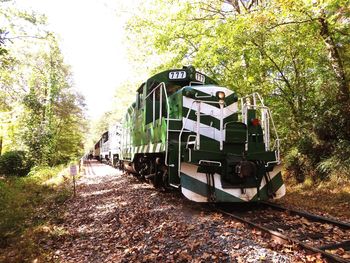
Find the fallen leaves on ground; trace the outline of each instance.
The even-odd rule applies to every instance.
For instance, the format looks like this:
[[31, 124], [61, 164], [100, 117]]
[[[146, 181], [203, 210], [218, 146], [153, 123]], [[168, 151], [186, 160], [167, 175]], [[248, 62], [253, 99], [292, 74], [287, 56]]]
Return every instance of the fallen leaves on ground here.
[[183, 198], [179, 192], [164, 193], [156, 191], [149, 185], [139, 182], [131, 176], [123, 176], [115, 170], [100, 164], [94, 163], [87, 169], [87, 174], [78, 182], [78, 196], [65, 204], [66, 212], [63, 216], [63, 222], [55, 227], [61, 230], [59, 235], [54, 235], [51, 240], [47, 240], [45, 245], [54, 251], [52, 259], [61, 262], [317, 262], [308, 260], [304, 252], [296, 247], [273, 247], [274, 242], [264, 235], [246, 227], [241, 223], [224, 217], [220, 214], [211, 212], [199, 204], [193, 203]]

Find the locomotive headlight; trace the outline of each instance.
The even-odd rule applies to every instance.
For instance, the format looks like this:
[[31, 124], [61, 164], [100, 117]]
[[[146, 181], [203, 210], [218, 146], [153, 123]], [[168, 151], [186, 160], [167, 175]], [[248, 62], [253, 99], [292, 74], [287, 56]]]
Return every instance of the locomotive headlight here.
[[220, 100], [224, 100], [225, 98], [225, 93], [221, 91], [218, 91], [216, 94], [216, 95]]

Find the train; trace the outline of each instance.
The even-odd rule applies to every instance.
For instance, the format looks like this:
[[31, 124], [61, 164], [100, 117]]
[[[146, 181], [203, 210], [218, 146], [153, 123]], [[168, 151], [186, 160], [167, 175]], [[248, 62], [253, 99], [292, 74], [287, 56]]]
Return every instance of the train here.
[[195, 202], [219, 203], [224, 202], [254, 202], [280, 198], [285, 195], [285, 187], [281, 173], [280, 142], [270, 110], [264, 103], [263, 99], [257, 92], [240, 98], [233, 90], [220, 86], [214, 79], [196, 70], [192, 65], [183, 68], [166, 70], [149, 78], [138, 87], [136, 94], [136, 99], [127, 110], [121, 123], [112, 125], [101, 137], [95, 145], [93, 156], [136, 176], [141, 180], [151, 183], [155, 188], [165, 190], [171, 188], [179, 189], [186, 198]]
[[110, 125], [108, 130], [103, 133], [99, 139], [94, 145], [93, 149], [89, 153], [90, 158], [93, 158], [102, 162], [104, 162], [115, 167], [119, 167], [120, 156], [121, 148], [121, 127], [120, 123], [115, 123]]

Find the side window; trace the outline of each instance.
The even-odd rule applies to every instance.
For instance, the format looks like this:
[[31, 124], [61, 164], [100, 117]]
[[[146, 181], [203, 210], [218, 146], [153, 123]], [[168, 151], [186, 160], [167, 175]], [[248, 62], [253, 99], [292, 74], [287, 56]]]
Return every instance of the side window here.
[[145, 83], [141, 85], [137, 91], [136, 96], [136, 108], [139, 109], [143, 108], [144, 104], [143, 106], [144, 100], [143, 91], [146, 84]]
[[152, 86], [150, 86], [148, 90], [150, 91], [148, 92], [150, 95], [151, 100], [159, 101], [160, 99], [160, 90], [161, 88], [159, 86], [160, 83], [156, 82], [153, 82]]
[[143, 95], [142, 90], [141, 92], [137, 92], [137, 109], [141, 109], [143, 106]]
[[169, 96], [173, 94], [180, 89], [181, 89], [181, 86], [177, 84], [173, 83], [169, 83], [166, 85], [167, 95]]
[[148, 83], [147, 91], [147, 95], [145, 101], [146, 105], [145, 124], [150, 124], [148, 123], [154, 122], [159, 118], [160, 106], [160, 87], [159, 85], [160, 83], [156, 81], [152, 81], [151, 83]]
[[103, 134], [102, 139], [103, 143], [107, 142], [109, 139], [108, 132], [107, 132]]

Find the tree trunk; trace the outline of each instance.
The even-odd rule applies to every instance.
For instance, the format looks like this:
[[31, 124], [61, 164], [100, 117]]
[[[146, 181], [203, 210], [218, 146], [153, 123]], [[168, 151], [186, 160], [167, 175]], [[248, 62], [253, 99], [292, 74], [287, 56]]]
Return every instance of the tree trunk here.
[[3, 142], [3, 138], [1, 135], [0, 140], [0, 155], [2, 155], [2, 146]]
[[225, 2], [230, 4], [234, 7], [235, 11], [239, 14], [241, 13], [239, 2], [239, 0], [226, 0]]
[[338, 98], [340, 102], [345, 103], [349, 101], [349, 81], [346, 76], [345, 70], [337, 47], [330, 33], [329, 28], [328, 22], [324, 16], [323, 16], [318, 19], [321, 26], [320, 34], [324, 41], [327, 49], [329, 53], [329, 58], [334, 72], [337, 78], [339, 86], [338, 93]]

